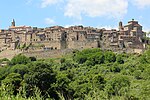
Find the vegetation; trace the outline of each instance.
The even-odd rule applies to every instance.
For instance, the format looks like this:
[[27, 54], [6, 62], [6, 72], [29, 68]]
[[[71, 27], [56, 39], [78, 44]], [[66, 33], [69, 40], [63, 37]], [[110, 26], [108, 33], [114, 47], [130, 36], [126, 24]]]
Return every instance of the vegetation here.
[[38, 60], [34, 57], [29, 58], [21, 54], [16, 56], [10, 61], [7, 59], [3, 59], [0, 61], [8, 61], [9, 66], [1, 67], [0, 70], [0, 100], [46, 100], [44, 99], [51, 100], [94, 100], [149, 100], [150, 96], [150, 50], [146, 51], [142, 55], [136, 54], [128, 54], [124, 53], [120, 54], [116, 54], [110, 51], [103, 51], [99, 49], [86, 49], [82, 51], [75, 50], [73, 54], [67, 55], [62, 58], [56, 59], [42, 59]]

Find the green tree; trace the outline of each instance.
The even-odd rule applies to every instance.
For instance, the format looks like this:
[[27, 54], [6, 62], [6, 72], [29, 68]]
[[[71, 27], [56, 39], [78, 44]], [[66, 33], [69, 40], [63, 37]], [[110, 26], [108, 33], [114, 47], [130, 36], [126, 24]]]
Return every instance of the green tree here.
[[104, 78], [105, 77], [101, 77], [103, 76], [99, 74], [97, 75], [95, 75], [92, 80], [93, 86], [98, 88], [99, 90], [103, 90], [106, 82]]
[[8, 93], [16, 95], [19, 91], [20, 84], [22, 80], [21, 75], [17, 73], [11, 73], [8, 75], [7, 76], [3, 81], [2, 79], [2, 86], [5, 92], [6, 90]]
[[139, 90], [140, 94], [140, 99], [143, 100], [148, 100], [150, 97], [149, 93], [150, 95], [150, 81], [144, 81], [146, 82], [142, 83], [142, 86], [140, 92]]
[[117, 55], [116, 62], [120, 64], [124, 64], [124, 61], [122, 55]]
[[24, 75], [24, 80], [25, 86], [27, 90], [27, 92], [28, 94], [26, 95], [30, 96], [34, 93], [33, 89], [35, 86], [41, 90], [39, 91], [43, 91], [42, 92], [41, 94], [45, 96], [45, 97], [49, 95], [45, 94], [47, 93], [52, 97], [56, 97], [53, 95], [57, 95], [56, 94], [51, 85], [55, 82], [56, 82], [56, 77], [55, 79], [56, 74], [53, 72], [52, 65], [47, 63], [41, 62], [34, 62], [30, 64], [29, 67], [29, 71], [28, 73]]
[[109, 98], [114, 95], [115, 96], [126, 96], [127, 92], [128, 93], [130, 85], [130, 82], [128, 77], [124, 76], [116, 75], [118, 76], [113, 77], [109, 80], [108, 81], [106, 85], [106, 89], [105, 87], [107, 94], [108, 92], [108, 96]]
[[117, 61], [116, 60], [116, 55], [112, 52], [110, 51], [106, 51], [104, 55], [105, 57], [105, 62], [107, 63], [108, 62], [109, 63]]
[[150, 62], [150, 50], [147, 50], [140, 58], [140, 62], [144, 64], [147, 63], [149, 64]]
[[11, 61], [12, 66], [13, 65], [20, 64], [26, 64], [30, 62], [30, 59], [27, 57], [21, 54], [18, 55], [13, 57]]
[[148, 65], [146, 69], [145, 67], [145, 71], [144, 69], [143, 73], [141, 73], [143, 79], [148, 80], [150, 80], [150, 65]]
[[28, 73], [28, 66], [26, 65], [18, 64], [13, 66], [12, 66], [9, 71], [11, 73], [16, 73], [20, 74], [23, 79], [24, 74]]
[[36, 57], [30, 57], [28, 58], [32, 61], [37, 61]]
[[84, 55], [76, 55], [75, 58], [76, 62], [80, 64], [83, 64], [85, 61], [86, 63], [87, 57]]
[[58, 72], [56, 78], [56, 83], [53, 85], [58, 94], [60, 95], [66, 100], [72, 99], [73, 95], [72, 97], [72, 91], [69, 86], [69, 84], [71, 81], [68, 77], [68, 75], [67, 74], [62, 72]]
[[94, 66], [94, 65], [99, 64], [105, 63], [104, 62], [104, 54], [103, 56], [102, 52], [98, 52], [94, 54], [93, 54], [90, 56], [89, 56], [87, 65], [91, 65], [90, 64]]
[[110, 68], [111, 72], [120, 72], [121, 70], [121, 68], [119, 64], [118, 63], [114, 63]]
[[142, 78], [141, 75], [141, 70], [135, 70], [134, 73], [133, 73], [135, 78], [137, 79], [141, 79]]
[[61, 58], [60, 61], [61, 65], [63, 63], [65, 63], [66, 59], [65, 58]]

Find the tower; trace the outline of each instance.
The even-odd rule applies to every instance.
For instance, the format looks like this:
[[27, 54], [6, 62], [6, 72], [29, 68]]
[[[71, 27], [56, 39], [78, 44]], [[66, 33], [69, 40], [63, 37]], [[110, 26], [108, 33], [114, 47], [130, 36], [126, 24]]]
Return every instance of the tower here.
[[119, 23], [119, 29], [120, 31], [123, 30], [123, 25], [121, 21]]
[[11, 26], [15, 26], [15, 20], [13, 19], [12, 23], [11, 21]]

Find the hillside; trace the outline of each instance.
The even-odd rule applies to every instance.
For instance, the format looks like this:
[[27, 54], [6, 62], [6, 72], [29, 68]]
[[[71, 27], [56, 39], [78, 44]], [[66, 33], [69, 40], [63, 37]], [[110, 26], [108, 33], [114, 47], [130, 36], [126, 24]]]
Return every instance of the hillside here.
[[0, 68], [0, 79], [1, 83], [0, 90], [0, 99], [3, 100], [13, 99], [14, 100], [45, 100], [43, 99], [51, 100], [149, 100], [150, 96], [150, 50], [145, 51], [143, 54], [131, 54], [123, 53], [117, 54], [111, 51], [105, 51], [98, 49], [86, 49], [81, 51], [76, 50], [69, 54], [64, 56], [60, 58], [55, 58], [41, 59], [37, 60], [34, 56], [29, 58], [23, 55], [18, 55], [12, 58], [10, 61], [6, 59], [2, 59], [1, 61], [7, 61], [8, 65]]

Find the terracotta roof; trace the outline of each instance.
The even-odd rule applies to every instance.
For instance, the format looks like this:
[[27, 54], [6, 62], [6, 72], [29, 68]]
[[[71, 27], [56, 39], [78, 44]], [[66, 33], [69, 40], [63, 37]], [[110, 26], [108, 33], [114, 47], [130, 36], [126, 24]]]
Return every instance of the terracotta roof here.
[[140, 26], [142, 25], [136, 24], [133, 26]]
[[[133, 24], [134, 27], [135, 26], [142, 26], [139, 24]], [[126, 24], [128, 25], [124, 25], [124, 27], [132, 25], [132, 24]]]
[[9, 28], [11, 29], [22, 28], [31, 28], [31, 26], [10, 26]]
[[104, 30], [103, 33], [105, 34], [109, 34], [114, 32], [118, 32], [115, 30]]

